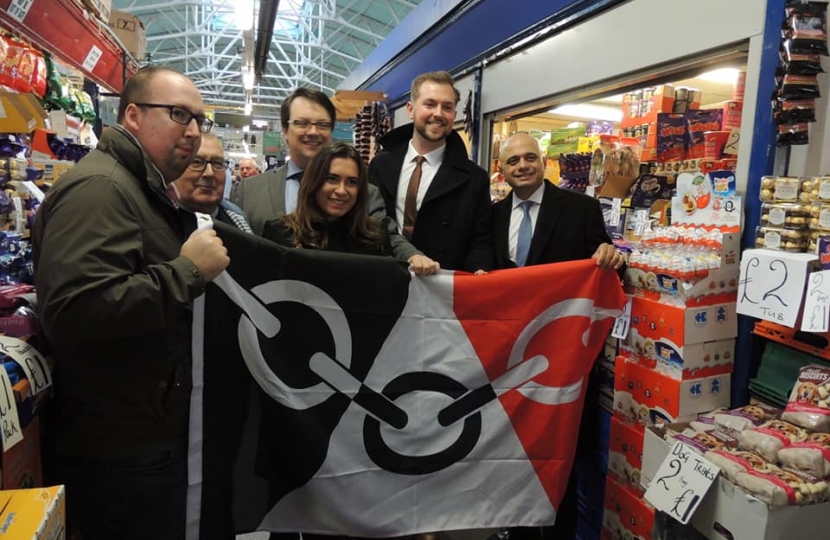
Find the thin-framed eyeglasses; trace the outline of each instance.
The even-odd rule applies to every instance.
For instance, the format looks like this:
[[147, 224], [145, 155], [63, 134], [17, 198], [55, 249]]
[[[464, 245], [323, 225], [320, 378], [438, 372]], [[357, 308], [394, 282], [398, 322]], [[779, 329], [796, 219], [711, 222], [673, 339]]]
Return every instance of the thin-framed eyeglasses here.
[[133, 103], [137, 106], [147, 108], [166, 108], [169, 112], [171, 120], [182, 125], [188, 125], [192, 120], [196, 120], [197, 125], [200, 131], [204, 133], [210, 132], [214, 124], [212, 120], [203, 115], [194, 114], [181, 106], [166, 104], [140, 103]]
[[214, 172], [224, 172], [227, 168], [227, 160], [206, 160], [199, 157], [195, 157], [188, 166], [189, 169], [197, 171], [204, 171], [209, 163], [210, 164]]
[[289, 120], [287, 123], [293, 125], [297, 128], [303, 130], [307, 130], [314, 126], [320, 131], [331, 131], [333, 127], [333, 123], [328, 121], [319, 121], [315, 122], [307, 120], [301, 119], [295, 120]]

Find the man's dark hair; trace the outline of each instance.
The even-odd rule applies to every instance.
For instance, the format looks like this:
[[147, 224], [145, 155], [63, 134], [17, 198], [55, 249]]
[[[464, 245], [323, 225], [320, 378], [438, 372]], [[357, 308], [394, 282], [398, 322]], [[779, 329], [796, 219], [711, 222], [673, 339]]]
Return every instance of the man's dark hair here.
[[287, 130], [289, 125], [290, 115], [290, 109], [291, 105], [296, 98], [303, 98], [319, 105], [325, 109], [329, 115], [332, 124], [336, 123], [336, 110], [334, 105], [328, 96], [319, 90], [310, 89], [301, 87], [297, 89], [283, 101], [280, 109], [281, 123], [283, 130]]
[[117, 119], [117, 123], [121, 124], [124, 118], [127, 106], [131, 103], [140, 103], [145, 102], [149, 99], [152, 80], [159, 74], [164, 73], [173, 73], [181, 75], [178, 71], [169, 68], [153, 66], [140, 69], [138, 72], [128, 79], [121, 93]]

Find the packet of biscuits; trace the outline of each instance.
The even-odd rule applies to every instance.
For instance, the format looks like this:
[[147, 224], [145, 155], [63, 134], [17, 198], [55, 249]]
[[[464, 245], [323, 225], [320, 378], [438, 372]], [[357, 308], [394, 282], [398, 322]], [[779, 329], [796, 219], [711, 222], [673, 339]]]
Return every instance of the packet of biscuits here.
[[742, 431], [760, 425], [769, 420], [780, 418], [783, 410], [758, 402], [734, 409], [716, 413], [714, 416], [715, 422], [721, 426], [737, 431]]
[[741, 472], [737, 474], [735, 483], [750, 492], [771, 508], [786, 506], [815, 504], [826, 501], [828, 496], [828, 481], [797, 471], [789, 469], [783, 469], [776, 466], [771, 466], [764, 472], [755, 471]]
[[744, 430], [739, 435], [741, 449], [755, 451], [771, 463], [776, 463], [778, 459], [778, 454], [781, 449], [794, 443], [806, 440], [808, 435], [808, 431], [798, 426], [782, 420], [770, 420], [757, 427]]
[[721, 473], [728, 481], [735, 482], [738, 474], [751, 471], [764, 472], [774, 465], [765, 460], [762, 456], [754, 452], [741, 450], [731, 450], [721, 449], [719, 450], [712, 450], [704, 454], [706, 458], [721, 469]]
[[783, 466], [799, 470], [820, 478], [830, 477], [830, 433], [810, 433], [804, 442], [796, 442], [778, 451], [778, 460]]
[[801, 368], [784, 413], [782, 419], [802, 427], [818, 432], [826, 433], [830, 432], [830, 367], [812, 364]]
[[715, 429], [703, 432], [682, 433], [671, 436], [672, 441], [680, 441], [687, 445], [702, 455], [712, 450], [730, 450], [739, 448], [739, 440], [734, 433], [730, 433], [725, 430]]

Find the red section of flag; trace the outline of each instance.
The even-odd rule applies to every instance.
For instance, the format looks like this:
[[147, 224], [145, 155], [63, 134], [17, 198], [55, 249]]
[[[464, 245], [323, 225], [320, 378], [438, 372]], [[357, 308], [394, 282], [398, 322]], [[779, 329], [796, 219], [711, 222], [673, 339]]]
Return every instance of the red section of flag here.
[[[609, 312], [622, 309], [625, 299], [617, 274], [612, 271], [600, 271], [593, 260], [588, 260], [499, 271], [483, 276], [456, 274], [454, 286], [454, 311], [466, 332], [490, 380], [494, 381], [508, 371], [511, 352], [519, 337], [533, 319], [561, 302], [576, 298], [593, 299], [594, 309]], [[502, 394], [500, 400], [554, 507], [559, 507], [572, 466], [588, 375], [614, 321], [613, 317], [597, 314], [596, 318], [605, 317], [592, 323], [589, 316], [561, 316], [537, 331], [521, 355], [522, 362], [537, 355], [545, 356], [550, 364], [548, 370], [532, 379], [534, 383], [551, 387], [565, 387], [581, 381], [585, 382], [579, 399], [565, 404], [549, 405], [532, 400], [514, 389]], [[482, 313], [482, 304], [489, 307]], [[539, 283], [550, 284], [539, 288]]]

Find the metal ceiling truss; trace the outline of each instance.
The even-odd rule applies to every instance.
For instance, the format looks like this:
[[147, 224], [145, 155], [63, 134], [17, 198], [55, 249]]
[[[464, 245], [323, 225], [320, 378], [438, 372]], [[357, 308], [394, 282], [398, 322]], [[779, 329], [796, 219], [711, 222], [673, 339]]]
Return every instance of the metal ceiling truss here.
[[[142, 59], [144, 64], [165, 65], [183, 72], [193, 80], [202, 93], [206, 103], [220, 110], [241, 113], [247, 96], [251, 96], [254, 117], [277, 120], [281, 101], [297, 86], [317, 88], [331, 95], [340, 82], [360, 64], [421, 0], [279, 0], [276, 20], [264, 69], [252, 90], [245, 91], [242, 76], [243, 65], [250, 65], [254, 47], [250, 31], [247, 36], [234, 24], [235, 4], [242, 0], [194, 0], [183, 2], [164, 0], [113, 0], [114, 7], [140, 16], [146, 29], [148, 58]], [[254, 20], [258, 19], [260, 3], [256, 0]]]

